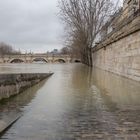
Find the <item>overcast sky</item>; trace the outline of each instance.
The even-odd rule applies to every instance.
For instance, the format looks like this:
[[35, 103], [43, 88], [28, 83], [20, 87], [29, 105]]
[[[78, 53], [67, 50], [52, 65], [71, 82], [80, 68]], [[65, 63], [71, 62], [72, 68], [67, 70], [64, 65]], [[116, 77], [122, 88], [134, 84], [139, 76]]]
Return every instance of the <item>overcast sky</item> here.
[[58, 15], [57, 17], [58, 11], [59, 11], [57, 7], [58, 3], [57, 0], [0, 0], [0, 42], [4, 42], [13, 45], [16, 49], [20, 49], [19, 48], [23, 51], [29, 51], [31, 50], [35, 52], [45, 52], [48, 50], [52, 50], [56, 47], [58, 49], [62, 47], [62, 43], [63, 27], [62, 22], [61, 24]]
[[[34, 52], [44, 52], [53, 50], [55, 48], [59, 49], [62, 47], [63, 41], [63, 37], [62, 37], [64, 32], [63, 29], [63, 25], [57, 15], [59, 10], [57, 7], [58, 3], [58, 0], [0, 0], [0, 42], [4, 42], [10, 44], [15, 48], [18, 50], [20, 47], [20, 50], [29, 52], [30, 50]], [[115, 1], [117, 0], [112, 0]]]

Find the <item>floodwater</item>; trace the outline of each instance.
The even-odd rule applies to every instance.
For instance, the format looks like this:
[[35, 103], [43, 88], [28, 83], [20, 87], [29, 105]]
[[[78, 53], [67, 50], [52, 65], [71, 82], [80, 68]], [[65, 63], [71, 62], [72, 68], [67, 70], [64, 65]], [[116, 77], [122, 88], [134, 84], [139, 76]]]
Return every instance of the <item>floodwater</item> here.
[[11, 98], [9, 100], [5, 101], [0, 104], [0, 120], [16, 115], [18, 113], [22, 113], [22, 117], [9, 129], [3, 134], [0, 139], [3, 140], [7, 139], [8, 140], [139, 140], [140, 138], [140, 83], [131, 80], [97, 69], [91, 69], [84, 65], [80, 64], [15, 64], [7, 65], [0, 65], [0, 73], [31, 72], [47, 72], [51, 71], [55, 73], [50, 78], [31, 88], [19, 95]]

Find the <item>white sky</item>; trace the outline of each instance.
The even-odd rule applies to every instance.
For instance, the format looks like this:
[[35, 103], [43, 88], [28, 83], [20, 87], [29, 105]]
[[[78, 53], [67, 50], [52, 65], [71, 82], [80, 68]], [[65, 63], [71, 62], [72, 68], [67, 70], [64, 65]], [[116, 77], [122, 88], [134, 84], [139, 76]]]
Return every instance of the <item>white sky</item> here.
[[57, 0], [0, 0], [0, 42], [4, 42], [10, 44], [17, 49], [19, 49], [25, 52], [26, 51], [41, 52], [45, 52], [53, 50], [55, 48], [60, 49], [62, 46], [63, 35], [64, 31], [62, 23], [61, 24], [58, 16], [57, 16], [59, 9], [57, 8], [58, 2]]
[[0, 0], [0, 41], [13, 45], [16, 49], [20, 49], [19, 48], [23, 51], [29, 51], [31, 50], [35, 52], [45, 52], [48, 50], [53, 50], [54, 48], [58, 48], [58, 49], [62, 47], [62, 42], [63, 26], [60, 22], [59, 18], [57, 15], [59, 10], [57, 7], [58, 3], [57, 0]]

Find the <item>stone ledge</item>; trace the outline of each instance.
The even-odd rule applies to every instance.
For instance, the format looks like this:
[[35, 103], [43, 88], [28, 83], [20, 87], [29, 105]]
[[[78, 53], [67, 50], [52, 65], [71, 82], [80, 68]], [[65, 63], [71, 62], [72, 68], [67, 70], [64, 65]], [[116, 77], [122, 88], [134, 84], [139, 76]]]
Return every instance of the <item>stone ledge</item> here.
[[0, 74], [0, 100], [5, 98], [9, 98], [9, 97], [20, 93], [34, 85], [45, 79], [53, 74], [54, 73], [20, 73], [16, 74]]
[[8, 119], [10, 120], [3, 121], [5, 120], [0, 120], [0, 136], [8, 129], [22, 116], [21, 114], [19, 115], [14, 116], [16, 117], [10, 118]]

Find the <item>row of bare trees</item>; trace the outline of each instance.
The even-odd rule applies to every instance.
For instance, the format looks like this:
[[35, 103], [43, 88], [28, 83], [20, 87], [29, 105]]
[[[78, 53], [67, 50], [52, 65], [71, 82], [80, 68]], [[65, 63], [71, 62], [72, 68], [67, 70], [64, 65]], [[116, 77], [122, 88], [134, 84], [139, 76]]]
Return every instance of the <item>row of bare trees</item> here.
[[89, 65], [87, 66], [92, 66], [92, 47], [93, 49], [95, 43], [98, 39], [102, 28], [109, 18], [115, 11], [115, 7], [116, 5], [111, 1], [113, 0], [60, 0], [59, 4], [61, 17], [64, 22], [65, 22], [66, 26], [67, 36], [66, 41], [66, 45], [69, 47], [71, 47], [74, 53], [79, 55], [80, 56], [83, 63]]
[[12, 46], [2, 42], [0, 42], [0, 54], [1, 56], [4, 55], [16, 54], [20, 54], [20, 51], [16, 51], [15, 48], [14, 50]]

